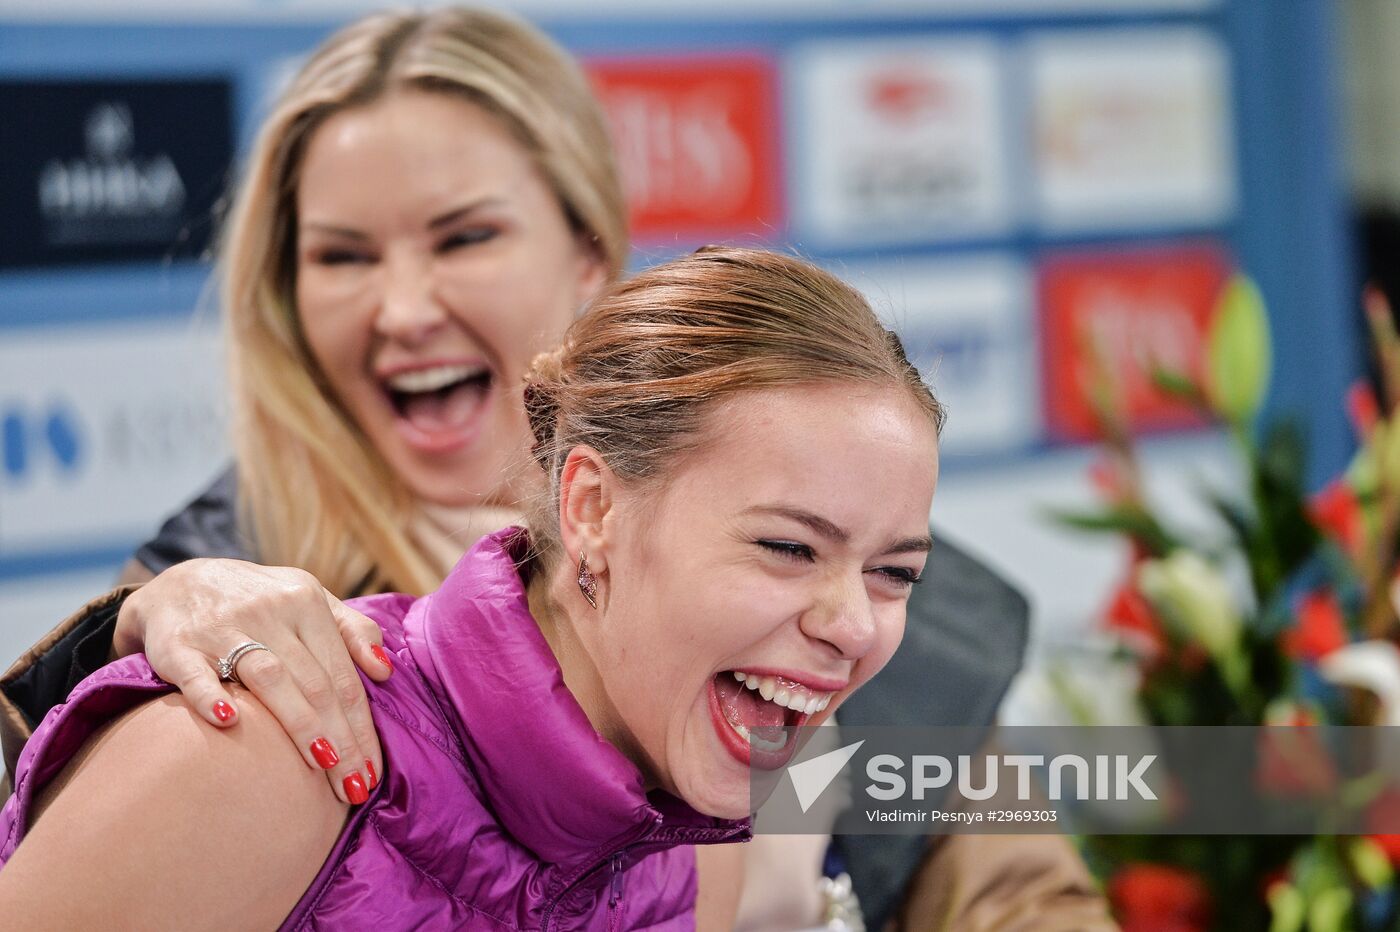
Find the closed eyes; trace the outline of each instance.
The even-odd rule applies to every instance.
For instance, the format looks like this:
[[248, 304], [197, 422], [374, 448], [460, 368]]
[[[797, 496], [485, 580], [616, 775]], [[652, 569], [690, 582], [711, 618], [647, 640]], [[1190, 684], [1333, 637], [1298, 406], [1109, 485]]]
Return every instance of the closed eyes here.
[[[761, 539], [754, 542], [760, 547], [788, 561], [804, 563], [814, 563], [816, 558], [815, 550], [808, 545], [795, 541], [776, 539]], [[898, 586], [908, 588], [922, 581], [921, 574], [907, 567], [893, 566], [877, 566], [865, 571], [878, 574]]]

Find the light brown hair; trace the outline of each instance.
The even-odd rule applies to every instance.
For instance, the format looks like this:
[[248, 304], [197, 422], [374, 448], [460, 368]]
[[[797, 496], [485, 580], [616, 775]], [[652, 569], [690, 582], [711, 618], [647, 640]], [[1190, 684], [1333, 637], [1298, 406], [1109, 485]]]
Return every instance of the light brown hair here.
[[569, 451], [582, 443], [594, 448], [623, 481], [656, 480], [701, 437], [705, 415], [720, 401], [746, 391], [831, 381], [902, 387], [939, 432], [945, 419], [944, 410], [907, 356], [898, 337], [882, 325], [862, 295], [836, 277], [798, 258], [756, 249], [709, 247], [643, 272], [598, 297], [588, 315], [573, 323], [560, 349], [538, 356], [526, 380], [525, 403], [535, 441], [532, 454], [549, 476], [549, 496], [534, 508], [530, 523], [537, 551], [547, 558], [558, 553], [558, 474]]
[[625, 206], [604, 116], [576, 62], [543, 34], [511, 16], [464, 8], [447, 8], [424, 14], [384, 13], [363, 18], [329, 38], [301, 68], [261, 129], [227, 225], [222, 246], [221, 287], [230, 345], [235, 449], [239, 481], [240, 524], [262, 562], [302, 566], [338, 595], [381, 588], [423, 593], [439, 584], [443, 570], [412, 542], [407, 530], [415, 504], [410, 493], [343, 411], [319, 371], [303, 337], [295, 306], [297, 185], [302, 158], [312, 134], [333, 114], [375, 101], [399, 87], [458, 95], [494, 114], [530, 154], [573, 228], [596, 248], [612, 280], [624, 269], [628, 248]]

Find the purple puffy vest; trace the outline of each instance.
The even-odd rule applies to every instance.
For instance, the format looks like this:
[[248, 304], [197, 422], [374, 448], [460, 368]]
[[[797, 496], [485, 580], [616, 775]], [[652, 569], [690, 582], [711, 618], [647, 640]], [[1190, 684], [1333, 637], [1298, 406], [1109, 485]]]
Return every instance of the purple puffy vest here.
[[[558, 665], [529, 613], [518, 565], [529, 544], [523, 530], [508, 529], [482, 540], [462, 559], [437, 592], [422, 598], [384, 594], [350, 603], [381, 625], [396, 672], [383, 686], [365, 680], [385, 756], [385, 773], [367, 803], [355, 809], [315, 880], [283, 924], [283, 929], [487, 929], [496, 930], [691, 929], [695, 894], [693, 844], [747, 839], [747, 823], [706, 818], [662, 791], [644, 792], [639, 770], [596, 733], [564, 684]], [[87, 737], [124, 711], [169, 688], [138, 655], [107, 666], [84, 681], [46, 717], [20, 757], [15, 793], [0, 815], [0, 861], [7, 860], [22, 839], [34, 793], [58, 773]]]

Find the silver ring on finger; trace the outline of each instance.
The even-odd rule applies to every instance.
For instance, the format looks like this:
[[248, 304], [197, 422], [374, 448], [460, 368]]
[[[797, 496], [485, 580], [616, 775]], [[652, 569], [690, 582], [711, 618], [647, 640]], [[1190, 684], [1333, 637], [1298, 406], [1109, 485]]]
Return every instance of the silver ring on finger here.
[[241, 686], [245, 685], [238, 676], [236, 670], [237, 664], [243, 657], [252, 652], [261, 650], [271, 652], [270, 648], [260, 642], [252, 641], [246, 641], [236, 646], [223, 658], [217, 660], [217, 671], [221, 681], [236, 683]]

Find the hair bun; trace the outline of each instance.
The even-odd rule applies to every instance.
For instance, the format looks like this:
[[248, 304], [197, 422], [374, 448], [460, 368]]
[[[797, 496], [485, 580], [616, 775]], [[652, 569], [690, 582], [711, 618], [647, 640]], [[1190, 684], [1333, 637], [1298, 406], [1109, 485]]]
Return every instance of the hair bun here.
[[548, 471], [549, 452], [555, 435], [558, 413], [559, 392], [563, 378], [562, 362], [564, 349], [560, 348], [555, 350], [541, 353], [534, 358], [525, 376], [524, 406], [533, 438], [531, 453], [535, 460]]

